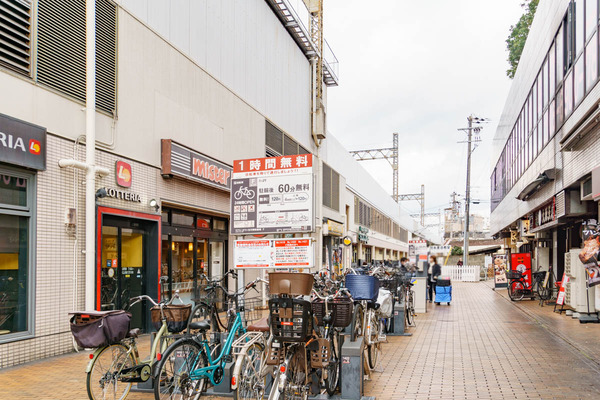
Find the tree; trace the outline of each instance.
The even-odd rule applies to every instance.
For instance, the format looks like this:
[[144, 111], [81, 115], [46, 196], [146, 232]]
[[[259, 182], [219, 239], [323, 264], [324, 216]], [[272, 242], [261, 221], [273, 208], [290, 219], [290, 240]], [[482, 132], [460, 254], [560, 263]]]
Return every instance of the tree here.
[[508, 61], [510, 68], [505, 72], [509, 78], [513, 79], [517, 69], [530, 29], [539, 1], [540, 0], [527, 0], [520, 5], [526, 10], [520, 18], [516, 25], [510, 26], [510, 33], [507, 39], [506, 38], [507, 49], [509, 53]]
[[453, 246], [451, 250], [451, 254], [452, 256], [459, 255], [463, 255], [463, 250], [462, 248], [457, 246]]

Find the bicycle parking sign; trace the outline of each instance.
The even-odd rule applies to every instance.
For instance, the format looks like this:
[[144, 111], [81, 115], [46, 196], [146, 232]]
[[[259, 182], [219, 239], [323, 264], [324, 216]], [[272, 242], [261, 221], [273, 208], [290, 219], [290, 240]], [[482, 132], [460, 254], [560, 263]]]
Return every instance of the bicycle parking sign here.
[[234, 168], [232, 177], [231, 204], [231, 233], [235, 235], [302, 232], [311, 232], [313, 228], [313, 156], [309, 154], [239, 160], [234, 161]]

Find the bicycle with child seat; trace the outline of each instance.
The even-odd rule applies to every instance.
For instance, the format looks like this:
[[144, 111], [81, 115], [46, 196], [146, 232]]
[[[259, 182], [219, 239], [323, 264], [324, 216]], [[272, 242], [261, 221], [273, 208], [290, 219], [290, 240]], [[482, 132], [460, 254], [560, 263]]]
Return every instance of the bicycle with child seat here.
[[161, 325], [154, 339], [149, 358], [144, 360], [140, 359], [136, 340], [140, 332], [138, 328], [133, 329], [128, 332], [127, 337], [120, 342], [97, 348], [90, 356], [90, 360], [86, 369], [86, 386], [88, 395], [91, 400], [108, 399], [117, 399], [121, 400], [127, 398], [133, 382], [144, 382], [151, 378], [153, 367], [160, 358], [156, 357], [167, 348], [169, 340], [173, 338], [169, 334], [168, 321], [163, 308], [172, 304], [173, 300], [180, 298], [177, 292], [170, 301], [157, 303], [146, 294], [129, 299], [128, 309], [139, 302], [146, 300], [160, 309]]
[[156, 400], [173, 399], [198, 399], [209, 385], [219, 385], [225, 377], [225, 365], [233, 360], [232, 350], [235, 339], [246, 332], [242, 316], [247, 311], [243, 299], [244, 294], [255, 287], [259, 280], [257, 279], [236, 292], [230, 293], [220, 284], [215, 284], [214, 288], [221, 289], [225, 294], [228, 306], [227, 315], [227, 338], [223, 344], [210, 341], [207, 334], [211, 327], [210, 321], [206, 320], [193, 321], [188, 324], [189, 331], [195, 330], [199, 333], [192, 335], [186, 335], [172, 343], [162, 354], [154, 375], [155, 379], [154, 392]]

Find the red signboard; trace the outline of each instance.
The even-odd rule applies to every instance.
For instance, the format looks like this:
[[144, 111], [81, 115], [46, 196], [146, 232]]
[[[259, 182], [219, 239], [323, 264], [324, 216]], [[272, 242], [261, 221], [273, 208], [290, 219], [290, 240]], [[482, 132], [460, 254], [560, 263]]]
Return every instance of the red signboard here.
[[511, 270], [521, 272], [525, 281], [526, 281], [528, 286], [531, 286], [532, 282], [531, 257], [531, 253], [516, 253], [511, 255]]
[[570, 278], [565, 274], [564, 274], [562, 279], [561, 284], [558, 295], [557, 294], [556, 304], [559, 305], [564, 305], [566, 293], [566, 284], [569, 282]]
[[132, 170], [131, 165], [123, 161], [116, 161], [116, 174], [117, 184], [122, 187], [127, 187], [127, 188], [131, 187], [132, 181]]

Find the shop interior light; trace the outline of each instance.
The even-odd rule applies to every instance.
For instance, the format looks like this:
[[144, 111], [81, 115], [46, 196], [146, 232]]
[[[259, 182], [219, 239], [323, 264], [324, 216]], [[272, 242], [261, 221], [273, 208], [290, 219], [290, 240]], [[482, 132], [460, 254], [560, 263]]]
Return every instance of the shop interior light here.
[[192, 251], [193, 249], [193, 244], [191, 241], [188, 246], [189, 251]]
[[175, 242], [172, 242], [172, 250], [175, 251]]

